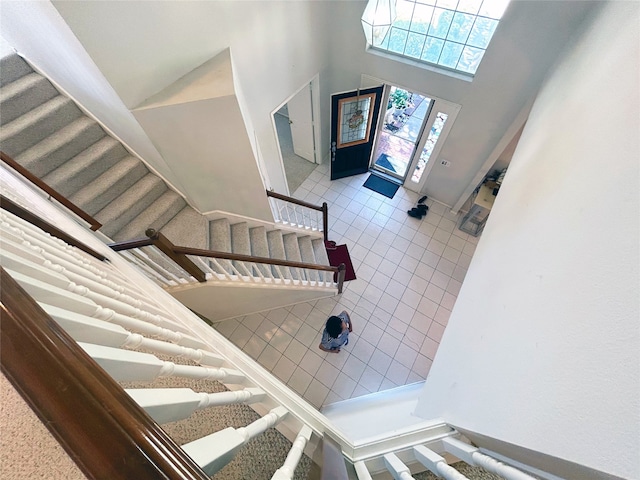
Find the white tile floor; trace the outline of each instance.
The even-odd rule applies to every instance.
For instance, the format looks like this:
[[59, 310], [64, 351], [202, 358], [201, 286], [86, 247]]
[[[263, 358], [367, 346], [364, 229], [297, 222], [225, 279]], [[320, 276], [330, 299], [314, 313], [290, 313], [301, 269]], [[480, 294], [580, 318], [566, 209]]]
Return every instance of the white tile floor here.
[[[420, 196], [401, 187], [392, 200], [362, 186], [369, 173], [334, 181], [329, 181], [329, 166], [325, 164], [317, 167], [292, 196], [316, 204], [329, 203], [329, 238], [340, 244], [347, 243], [358, 279], [345, 284], [344, 294], [338, 296], [229, 320], [216, 325], [219, 331], [317, 408], [341, 400], [424, 380], [428, 373], [476, 246], [478, 239], [456, 229], [458, 218], [443, 205], [428, 200], [429, 212], [422, 220], [409, 217], [406, 211], [414, 206]], [[352, 319], [353, 329], [349, 342], [338, 354], [322, 352], [318, 346], [326, 318], [347, 309]]]

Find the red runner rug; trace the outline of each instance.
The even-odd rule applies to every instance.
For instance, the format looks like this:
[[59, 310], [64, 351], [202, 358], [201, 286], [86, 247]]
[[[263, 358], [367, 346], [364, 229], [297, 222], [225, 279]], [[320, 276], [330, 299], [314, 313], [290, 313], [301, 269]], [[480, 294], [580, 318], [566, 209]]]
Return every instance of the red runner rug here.
[[[338, 266], [342, 263], [344, 263], [346, 267], [345, 276], [345, 281], [348, 281], [356, 279], [354, 268], [346, 244], [341, 245], [337, 245], [332, 241], [327, 241], [325, 244], [329, 260], [330, 266]], [[335, 282], [337, 279], [333, 278]]]

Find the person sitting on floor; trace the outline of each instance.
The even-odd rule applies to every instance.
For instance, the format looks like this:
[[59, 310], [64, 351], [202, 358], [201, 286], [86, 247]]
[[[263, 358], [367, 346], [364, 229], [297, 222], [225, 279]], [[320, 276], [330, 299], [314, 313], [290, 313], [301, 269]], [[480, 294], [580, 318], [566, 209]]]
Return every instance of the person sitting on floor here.
[[326, 324], [319, 347], [322, 351], [333, 353], [340, 353], [340, 347], [348, 344], [348, 336], [351, 331], [352, 333], [352, 323], [350, 317], [345, 310], [336, 316], [330, 316], [327, 321]]

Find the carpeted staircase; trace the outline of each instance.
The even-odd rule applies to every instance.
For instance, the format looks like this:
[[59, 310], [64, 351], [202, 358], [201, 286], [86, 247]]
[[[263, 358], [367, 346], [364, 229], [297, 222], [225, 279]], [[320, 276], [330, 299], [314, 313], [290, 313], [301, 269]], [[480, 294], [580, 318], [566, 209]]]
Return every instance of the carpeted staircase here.
[[[123, 145], [104, 131], [99, 124], [84, 114], [72, 100], [59, 93], [48, 80], [36, 72], [20, 57], [14, 54], [0, 59], [0, 149], [103, 224], [101, 232], [115, 241], [120, 241], [143, 237], [146, 229], [151, 228], [161, 232], [177, 245], [250, 255], [330, 265], [322, 239], [262, 226], [250, 226], [245, 222], [233, 223], [227, 218], [221, 218], [210, 222], [187, 204], [182, 196], [170, 188], [141, 161], [126, 150]], [[253, 275], [265, 274], [267, 268], [277, 278], [317, 280], [319, 273], [255, 265]], [[230, 262], [221, 262], [222, 268], [233, 274]]]

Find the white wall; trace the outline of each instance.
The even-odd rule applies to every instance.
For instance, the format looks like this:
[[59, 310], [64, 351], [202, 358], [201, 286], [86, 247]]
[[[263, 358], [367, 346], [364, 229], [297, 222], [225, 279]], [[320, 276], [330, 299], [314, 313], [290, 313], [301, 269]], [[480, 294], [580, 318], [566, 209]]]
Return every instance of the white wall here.
[[[14, 1], [0, 3], [0, 25], [3, 39], [59, 85], [63, 89], [87, 109], [160, 174], [179, 190], [184, 191], [183, 187], [173, 176], [170, 168], [144, 133], [142, 129], [69, 28], [49, 1]], [[130, 78], [130, 83], [135, 84], [138, 80]]]
[[431, 71], [402, 64], [364, 51], [364, 33], [349, 26], [358, 23], [366, 2], [342, 2], [335, 21], [344, 27], [332, 31], [333, 51], [332, 66], [334, 73], [331, 87], [334, 92], [352, 89], [359, 84], [359, 74], [363, 73], [458, 104], [462, 106], [452, 130], [439, 155], [451, 162], [450, 168], [435, 163], [425, 184], [424, 193], [452, 207], [486, 160], [520, 111], [535, 94], [549, 67], [586, 14], [598, 2], [518, 0], [509, 5], [472, 83]]
[[[134, 107], [226, 48], [230, 48], [239, 89], [245, 97], [239, 101], [251, 109], [248, 124], [254, 129], [267, 169], [266, 175], [275, 191], [286, 192], [286, 181], [280, 163], [275, 133], [271, 121], [271, 112], [317, 73], [324, 74], [329, 57], [326, 39], [324, 2], [289, 2], [285, 1], [251, 2], [174, 2], [158, 1], [136, 2], [78, 2], [54, 1], [55, 6], [129, 109]], [[248, 132], [250, 139], [254, 139], [254, 132]]]
[[639, 230], [640, 212], [639, 183], [640, 79], [640, 4], [636, 2], [610, 2], [570, 49], [548, 79], [535, 103], [503, 185], [478, 246], [428, 378], [416, 412], [424, 418], [440, 417], [462, 428], [624, 478], [640, 478], [640, 427]]
[[[520, 0], [510, 6], [472, 83], [391, 61], [365, 52], [360, 19], [365, 1], [269, 1], [216, 2], [111, 1], [91, 2], [53, 1], [62, 18], [50, 19], [72, 49], [66, 56], [82, 65], [90, 58], [100, 70], [95, 77], [71, 75], [82, 81], [75, 89], [113, 89], [120, 98], [112, 101], [103, 92], [90, 98], [99, 113], [127, 134], [128, 141], [148, 161], [184, 192], [188, 185], [181, 185], [171, 170], [181, 168], [171, 159], [148, 153], [150, 142], [131, 121], [127, 108], [133, 108], [224, 49], [230, 47], [238, 83], [244, 98], [238, 101], [249, 109], [249, 137], [264, 160], [268, 187], [283, 192], [286, 187], [270, 113], [318, 73], [320, 78], [322, 134], [321, 157], [326, 159], [329, 142], [329, 93], [357, 88], [361, 72], [463, 105], [441, 156], [453, 162], [450, 168], [434, 166], [426, 185], [426, 193], [450, 206], [456, 202], [522, 108], [535, 93], [546, 70], [594, 2], [555, 0], [546, 1]], [[48, 51], [50, 40], [56, 51], [65, 51], [51, 29], [44, 31], [45, 35], [31, 37], [32, 10], [53, 10], [48, 2], [35, 2], [46, 6], [34, 7], [28, 2], [3, 2], [11, 5], [11, 12], [28, 10], [30, 14], [20, 20], [20, 29], [14, 28], [16, 40]], [[67, 78], [55, 64], [58, 56], [38, 53], [48, 58], [55, 73]], [[87, 52], [77, 52], [76, 37]], [[115, 109], [108, 115], [102, 111], [109, 108]], [[12, 13], [8, 26], [15, 23]], [[75, 38], [67, 39], [72, 31]]]

